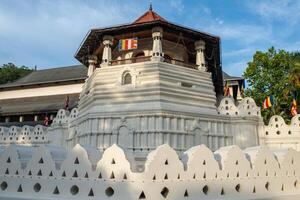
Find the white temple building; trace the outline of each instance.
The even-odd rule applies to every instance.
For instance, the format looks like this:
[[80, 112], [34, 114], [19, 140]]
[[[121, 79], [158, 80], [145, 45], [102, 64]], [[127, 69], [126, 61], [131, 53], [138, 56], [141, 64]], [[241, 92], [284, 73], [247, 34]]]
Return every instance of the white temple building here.
[[77, 107], [70, 110], [60, 109], [49, 127], [37, 126], [0, 126], [0, 199], [148, 199], [152, 200], [169, 199], [173, 200], [194, 199], [281, 200], [300, 199], [300, 153], [300, 114], [294, 117], [288, 126], [280, 116], [273, 116], [268, 125], [264, 125], [260, 112], [253, 99], [248, 97], [237, 103], [231, 98], [223, 97], [223, 76], [221, 62], [220, 38], [216, 36], [172, 23], [161, 17], [151, 9], [131, 24], [89, 30], [74, 57], [87, 67], [87, 76], [80, 91], [80, 99]]

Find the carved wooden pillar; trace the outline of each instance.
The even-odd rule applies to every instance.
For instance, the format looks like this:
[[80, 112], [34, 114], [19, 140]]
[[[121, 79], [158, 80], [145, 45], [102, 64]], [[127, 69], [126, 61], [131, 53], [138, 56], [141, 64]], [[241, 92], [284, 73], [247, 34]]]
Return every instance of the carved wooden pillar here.
[[112, 39], [114, 39], [110, 36], [104, 36], [103, 39], [103, 44], [104, 46], [102, 58], [101, 66], [106, 66], [110, 65], [111, 59], [111, 53], [112, 55], [111, 51]]
[[93, 73], [96, 67], [97, 59], [97, 57], [95, 56], [89, 56], [88, 60], [89, 66], [88, 68], [88, 72], [87, 76], [90, 77]]
[[195, 49], [197, 53], [196, 56], [196, 65], [198, 66], [198, 70], [205, 71], [206, 71], [205, 57], [204, 53], [205, 49], [205, 42], [201, 40], [195, 42]]
[[151, 60], [154, 61], [163, 61], [163, 57], [162, 44], [162, 40], [163, 32], [162, 28], [158, 27], [156, 27], [152, 29], [153, 46], [152, 52], [152, 56]]

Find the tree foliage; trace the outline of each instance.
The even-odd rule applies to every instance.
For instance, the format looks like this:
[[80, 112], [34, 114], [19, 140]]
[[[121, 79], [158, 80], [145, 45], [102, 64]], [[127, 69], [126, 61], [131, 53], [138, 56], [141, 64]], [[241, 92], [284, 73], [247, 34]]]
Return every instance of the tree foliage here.
[[0, 67], [0, 84], [3, 84], [7, 83], [12, 82], [22, 77], [23, 77], [33, 71], [27, 67], [23, 66], [19, 67], [15, 65], [12, 63], [7, 63], [9, 64], [5, 64], [1, 66]]
[[[300, 66], [300, 53], [292, 53], [282, 50], [276, 50], [273, 46], [266, 52], [257, 51], [254, 55], [252, 61], [248, 62], [248, 66], [245, 71], [244, 75], [249, 85], [245, 92], [245, 96], [251, 96], [262, 109], [263, 107], [263, 103], [265, 98], [270, 95], [273, 95], [275, 105], [271, 108], [262, 111], [262, 115], [266, 123], [268, 122], [271, 116], [275, 114], [280, 115], [288, 122], [291, 117], [290, 113], [292, 104], [293, 95], [299, 96], [300, 84], [299, 68]], [[298, 103], [299, 106], [299, 100]]]

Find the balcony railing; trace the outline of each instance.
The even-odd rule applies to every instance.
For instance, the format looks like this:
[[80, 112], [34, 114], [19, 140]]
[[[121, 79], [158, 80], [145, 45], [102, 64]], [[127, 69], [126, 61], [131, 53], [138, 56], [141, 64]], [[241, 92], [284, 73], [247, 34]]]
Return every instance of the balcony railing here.
[[[112, 60], [110, 63], [112, 66], [125, 64], [129, 64], [143, 62], [149, 61], [151, 60], [151, 56], [141, 56], [143, 57], [138, 57], [126, 59]], [[195, 69], [197, 69], [197, 65], [195, 64], [186, 62], [181, 60], [166, 58], [164, 58], [164, 62], [168, 63], [185, 67]]]
[[171, 58], [166, 58], [165, 57], [164, 62], [170, 63], [172, 64], [181, 66], [194, 69], [197, 69], [197, 65], [192, 63], [189, 63], [184, 61]]
[[113, 60], [109, 63], [113, 66], [116, 65], [129, 64], [143, 62], [149, 61], [151, 60], [151, 56], [143, 56], [139, 57], [131, 58], [127, 59]]

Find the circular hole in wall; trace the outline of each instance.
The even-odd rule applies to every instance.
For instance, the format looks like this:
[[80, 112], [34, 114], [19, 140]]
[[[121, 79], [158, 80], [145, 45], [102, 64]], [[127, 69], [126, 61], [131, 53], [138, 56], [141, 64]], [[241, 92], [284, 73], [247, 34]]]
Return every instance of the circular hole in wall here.
[[280, 131], [277, 131], [276, 134], [279, 135], [280, 135]]
[[78, 186], [74, 185], [70, 188], [70, 192], [73, 196], [74, 195], [78, 194], [79, 190]]
[[266, 190], [269, 190], [269, 183], [268, 181], [265, 185]]
[[297, 179], [294, 183], [294, 187], [297, 188], [298, 187], [298, 183]]
[[236, 191], [239, 192], [240, 192], [240, 184], [237, 184], [235, 188]]
[[110, 197], [114, 195], [114, 191], [112, 187], [108, 187], [105, 191], [106, 196]]
[[38, 183], [36, 183], [33, 188], [35, 192], [39, 192], [41, 189], [41, 185]]
[[209, 189], [207, 185], [205, 185], [202, 190], [205, 195], [207, 195]]
[[2, 189], [3, 191], [7, 189], [8, 185], [7, 182], [3, 181], [0, 186], [1, 187], [1, 191]]

